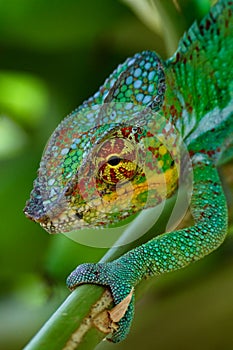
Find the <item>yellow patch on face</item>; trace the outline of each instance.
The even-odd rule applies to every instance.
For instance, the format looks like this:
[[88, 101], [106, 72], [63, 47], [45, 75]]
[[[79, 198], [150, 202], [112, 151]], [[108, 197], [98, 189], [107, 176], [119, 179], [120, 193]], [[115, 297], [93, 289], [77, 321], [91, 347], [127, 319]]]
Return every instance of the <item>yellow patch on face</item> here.
[[161, 168], [162, 168], [164, 164], [163, 160], [159, 160], [158, 163], [158, 167]]
[[167, 169], [166, 171], [164, 175], [165, 175], [166, 182], [167, 186], [168, 193], [172, 192], [176, 186], [177, 184], [178, 176], [178, 172], [175, 166], [174, 168]]
[[161, 156], [165, 155], [167, 152], [167, 148], [163, 145], [159, 147], [159, 152]]

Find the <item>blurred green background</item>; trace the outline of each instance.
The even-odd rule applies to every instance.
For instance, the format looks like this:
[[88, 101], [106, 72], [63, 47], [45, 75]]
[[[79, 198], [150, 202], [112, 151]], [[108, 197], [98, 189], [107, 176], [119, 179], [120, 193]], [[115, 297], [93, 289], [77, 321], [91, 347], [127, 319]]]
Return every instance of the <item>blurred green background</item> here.
[[[61, 235], [50, 236], [37, 225], [26, 219], [22, 211], [31, 189], [45, 143], [60, 120], [85, 99], [94, 93], [115, 67], [127, 57], [138, 51], [154, 49], [163, 57], [167, 56], [177, 44], [177, 39], [194, 18], [208, 10], [208, 1], [183, 1], [182, 12], [176, 15], [177, 31], [172, 44], [167, 30], [169, 19], [173, 22], [174, 8], [164, 21], [154, 13], [156, 23], [154, 27], [147, 16], [151, 11], [145, 11], [144, 17], [139, 19], [125, 3], [114, 0], [49, 0], [11, 0], [7, 2], [0, 0], [0, 267], [0, 348], [6, 350], [21, 349], [68, 294], [64, 281], [67, 274], [79, 263], [96, 261], [104, 254], [105, 250], [82, 246]], [[229, 350], [233, 349], [232, 331], [233, 323], [233, 237], [232, 233], [233, 181], [233, 162], [220, 169], [228, 200], [230, 212], [230, 234], [226, 241], [216, 253], [182, 271], [161, 277], [148, 283], [148, 291], [139, 302], [132, 332], [126, 342], [116, 345], [106, 343], [99, 345], [99, 349], [122, 349], [137, 348], [166, 350], [171, 349], [220, 349]], [[193, 11], [194, 4], [199, 6], [197, 12]], [[143, 3], [135, 0], [134, 5]], [[144, 0], [146, 6], [151, 2]], [[143, 13], [136, 8], [135, 12]]]

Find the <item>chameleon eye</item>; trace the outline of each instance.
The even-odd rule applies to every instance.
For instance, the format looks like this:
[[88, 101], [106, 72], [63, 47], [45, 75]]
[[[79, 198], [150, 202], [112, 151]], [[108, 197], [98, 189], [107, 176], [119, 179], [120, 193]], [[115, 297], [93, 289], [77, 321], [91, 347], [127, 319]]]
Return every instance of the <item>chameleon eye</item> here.
[[110, 138], [103, 143], [97, 152], [96, 164], [98, 173], [98, 177], [100, 181], [103, 181], [108, 184], [114, 185], [128, 181], [130, 181], [135, 175], [137, 171], [137, 153], [135, 144], [127, 139], [121, 138]]

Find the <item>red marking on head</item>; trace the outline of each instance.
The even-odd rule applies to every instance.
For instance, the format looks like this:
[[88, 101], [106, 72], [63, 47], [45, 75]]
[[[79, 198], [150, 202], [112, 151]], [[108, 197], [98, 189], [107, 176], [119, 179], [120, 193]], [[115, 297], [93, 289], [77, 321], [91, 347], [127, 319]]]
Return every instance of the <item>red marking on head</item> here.
[[115, 169], [111, 168], [110, 169], [110, 174], [111, 182], [116, 183], [120, 180], [118, 179], [117, 178]]
[[150, 132], [148, 131], [146, 135], [148, 137], [154, 137], [154, 135]]
[[83, 193], [85, 191], [86, 187], [86, 182], [84, 178], [82, 179], [78, 182], [78, 187], [81, 193]]
[[128, 170], [122, 167], [119, 167], [119, 172], [124, 175], [125, 179], [131, 179], [134, 174], [134, 171], [132, 170]]
[[158, 148], [150, 146], [149, 145], [148, 149], [151, 153], [152, 152], [156, 159], [157, 157], [158, 159]]
[[124, 137], [128, 137], [129, 135], [132, 131], [132, 127], [126, 127], [121, 129], [122, 134]]

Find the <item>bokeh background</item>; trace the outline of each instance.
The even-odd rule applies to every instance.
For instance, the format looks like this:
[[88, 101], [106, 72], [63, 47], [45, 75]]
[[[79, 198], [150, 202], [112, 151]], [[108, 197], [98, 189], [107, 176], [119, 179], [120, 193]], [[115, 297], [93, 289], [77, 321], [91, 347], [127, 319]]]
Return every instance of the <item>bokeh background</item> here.
[[[141, 7], [143, 1], [129, 1], [135, 12], [125, 3], [114, 0], [49, 0], [0, 0], [0, 267], [0, 348], [6, 350], [21, 349], [69, 293], [65, 285], [65, 276], [79, 263], [97, 261], [106, 250], [82, 246], [62, 235], [50, 236], [37, 225], [25, 218], [22, 210], [29, 195], [45, 143], [51, 133], [64, 116], [95, 92], [112, 70], [127, 57], [138, 51], [149, 49], [155, 50], [164, 58], [172, 52], [178, 38], [194, 19], [208, 10], [208, 1], [181, 1], [183, 10], [175, 15], [173, 3], [168, 16], [157, 18], [158, 14], [145, 8], [151, 1], [144, 0], [144, 13]], [[98, 346], [98, 350], [139, 348], [167, 350], [174, 349], [232, 350], [233, 346], [232, 332], [233, 324], [233, 230], [232, 222], [233, 195], [233, 162], [219, 169], [228, 200], [230, 229], [228, 238], [216, 253], [182, 271], [161, 277], [148, 283], [148, 290], [138, 303], [133, 329], [128, 339], [120, 345], [105, 343]], [[177, 31], [169, 34], [168, 28], [169, 16], [172, 23], [176, 15]], [[197, 10], [193, 11], [194, 3]]]

